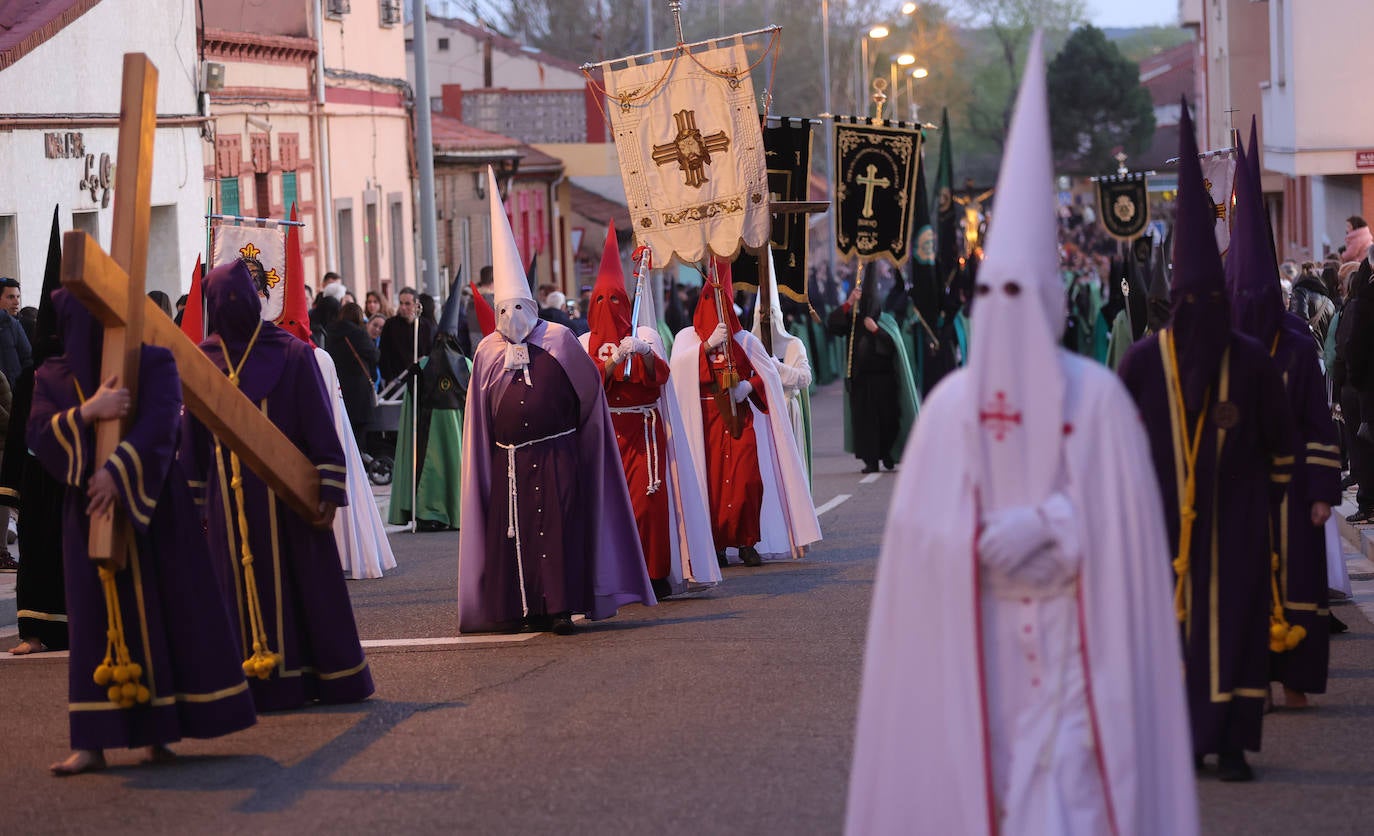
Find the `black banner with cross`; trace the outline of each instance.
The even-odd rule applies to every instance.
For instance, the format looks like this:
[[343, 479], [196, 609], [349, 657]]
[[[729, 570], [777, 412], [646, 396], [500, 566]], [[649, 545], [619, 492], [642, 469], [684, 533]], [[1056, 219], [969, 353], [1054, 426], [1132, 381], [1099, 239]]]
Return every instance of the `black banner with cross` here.
[[901, 124], [841, 124], [837, 121], [835, 129], [835, 227], [837, 250], [844, 256], [857, 256], [862, 260], [886, 258], [899, 268], [910, 257], [910, 233], [915, 202], [915, 178], [921, 139], [917, 126], [908, 128]]
[[1149, 220], [1147, 177], [1144, 173], [1131, 173], [1123, 175], [1113, 175], [1098, 179], [1099, 216], [1104, 229], [1113, 237], [1120, 240], [1130, 240], [1141, 234]]
[[[762, 131], [771, 201], [806, 201], [809, 197], [810, 160], [812, 140], [812, 125], [809, 119], [782, 117], [777, 125], [765, 125]], [[770, 242], [779, 293], [796, 302], [807, 302], [808, 215], [800, 212], [775, 213], [772, 220]], [[757, 290], [762, 267], [759, 258], [743, 250], [732, 267], [732, 282], [737, 289]]]

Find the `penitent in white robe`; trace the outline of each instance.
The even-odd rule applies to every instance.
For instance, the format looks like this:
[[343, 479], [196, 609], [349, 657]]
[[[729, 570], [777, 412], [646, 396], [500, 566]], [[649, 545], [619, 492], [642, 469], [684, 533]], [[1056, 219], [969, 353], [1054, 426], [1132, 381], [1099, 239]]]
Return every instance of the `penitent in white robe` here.
[[338, 509], [334, 519], [333, 528], [342, 565], [346, 575], [352, 579], [373, 579], [382, 577], [385, 570], [395, 569], [396, 562], [380, 516], [341, 394], [335, 365], [326, 350], [315, 348], [315, 355], [327, 390], [333, 394], [333, 424], [344, 451], [347, 471], [346, 481], [349, 505]]
[[1148, 444], [1133, 403], [1107, 369], [1062, 351], [1058, 353], [1066, 384], [1060, 491], [1070, 499], [1081, 560], [1075, 579], [1055, 589], [1029, 589], [980, 567], [976, 552], [979, 492], [972, 465], [979, 431], [968, 372], [956, 372], [933, 392], [908, 446], [888, 519], [871, 612], [845, 832], [850, 833], [1192, 835], [1199, 829], [1178, 633], [1172, 610], [1170, 558], [1160, 498], [1152, 480]]

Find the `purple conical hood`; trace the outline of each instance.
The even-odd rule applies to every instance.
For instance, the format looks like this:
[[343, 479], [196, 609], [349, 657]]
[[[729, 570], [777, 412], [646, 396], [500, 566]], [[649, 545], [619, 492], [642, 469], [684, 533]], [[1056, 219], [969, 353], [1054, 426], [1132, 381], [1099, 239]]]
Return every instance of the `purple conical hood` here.
[[[1269, 233], [1260, 187], [1243, 149], [1236, 169], [1234, 221], [1225, 266], [1226, 284], [1232, 307], [1232, 327], [1268, 346], [1277, 332], [1284, 315], [1284, 307], [1274, 251], [1268, 240]], [[1252, 142], [1248, 158], [1254, 159], [1259, 152]]]
[[1169, 327], [1176, 343], [1186, 406], [1191, 412], [1202, 408], [1206, 395], [1214, 380], [1229, 342], [1231, 320], [1224, 279], [1224, 270], [1215, 235], [1215, 210], [1204, 181], [1191, 117], [1184, 97], [1180, 125], [1179, 167], [1175, 217], [1173, 278], [1171, 285], [1172, 315]]

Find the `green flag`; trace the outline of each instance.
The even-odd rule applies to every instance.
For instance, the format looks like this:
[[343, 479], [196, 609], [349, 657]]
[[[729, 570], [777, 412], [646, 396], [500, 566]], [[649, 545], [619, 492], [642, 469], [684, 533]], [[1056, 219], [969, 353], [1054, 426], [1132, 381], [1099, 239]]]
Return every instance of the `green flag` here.
[[952, 158], [948, 111], [942, 108], [940, 145], [936, 179], [936, 235], [937, 273], [942, 283], [947, 286], [959, 268], [957, 205], [953, 199], [953, 183]]

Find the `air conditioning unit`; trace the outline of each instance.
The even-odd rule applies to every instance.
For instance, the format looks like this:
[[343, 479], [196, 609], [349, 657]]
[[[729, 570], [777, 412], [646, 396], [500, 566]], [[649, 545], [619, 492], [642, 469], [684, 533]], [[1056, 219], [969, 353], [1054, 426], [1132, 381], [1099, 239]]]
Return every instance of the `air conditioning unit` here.
[[403, 22], [403, 16], [401, 0], [379, 0], [379, 9], [380, 25], [383, 27], [393, 27]]
[[326, 0], [326, 16], [331, 18], [338, 19], [351, 11], [350, 4], [350, 0]]

